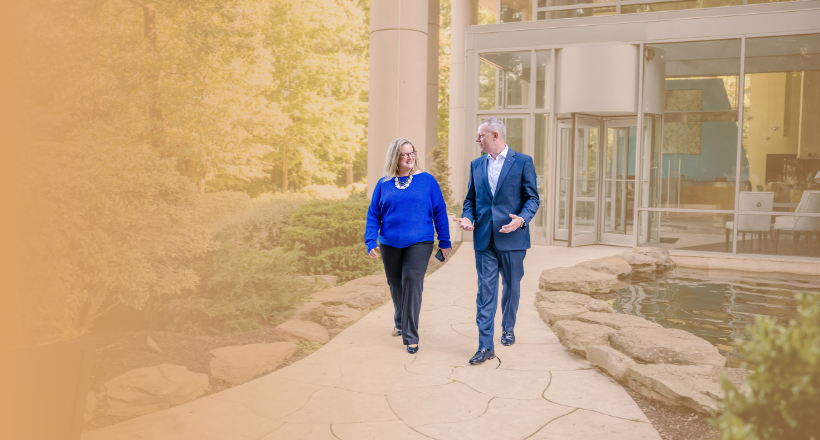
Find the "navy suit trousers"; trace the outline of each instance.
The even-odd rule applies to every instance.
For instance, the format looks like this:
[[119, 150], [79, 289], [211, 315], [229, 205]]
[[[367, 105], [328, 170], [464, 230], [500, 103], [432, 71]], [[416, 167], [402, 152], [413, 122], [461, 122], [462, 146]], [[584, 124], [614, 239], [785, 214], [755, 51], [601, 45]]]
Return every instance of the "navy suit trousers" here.
[[503, 287], [501, 302], [503, 331], [513, 331], [515, 324], [520, 295], [520, 282], [524, 273], [523, 263], [527, 250], [503, 251], [497, 250], [491, 235], [489, 246], [484, 250], [475, 250], [476, 266], [478, 277], [477, 311], [476, 320], [479, 332], [479, 349], [494, 349], [494, 322], [498, 304], [498, 278], [501, 274]]

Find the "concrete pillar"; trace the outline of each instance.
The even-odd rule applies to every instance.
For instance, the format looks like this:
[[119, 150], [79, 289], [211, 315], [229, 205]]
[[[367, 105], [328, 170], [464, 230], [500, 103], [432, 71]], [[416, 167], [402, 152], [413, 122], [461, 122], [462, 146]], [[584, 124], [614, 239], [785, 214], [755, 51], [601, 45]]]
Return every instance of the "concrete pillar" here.
[[372, 194], [376, 184], [381, 177], [387, 149], [394, 138], [403, 137], [412, 141], [421, 159], [427, 157], [427, 104], [428, 0], [372, 0], [370, 16], [370, 47], [368, 137], [368, 194]]
[[[437, 146], [438, 134], [438, 92], [439, 70], [439, 41], [440, 19], [440, 0], [428, 0], [428, 34], [427, 57], [427, 107], [426, 124], [427, 130], [426, 141], [426, 145], [428, 152], [433, 150]], [[432, 158], [428, 155], [424, 157], [423, 167], [426, 171], [432, 163]]]
[[468, 26], [477, 24], [478, 16], [478, 0], [452, 0], [451, 19], [451, 58], [450, 81], [449, 144], [449, 162], [451, 169], [451, 187], [456, 201], [462, 201], [466, 191], [466, 180], [469, 176], [465, 174], [466, 164], [474, 158], [465, 156], [465, 147], [473, 143], [475, 139], [465, 139], [465, 102], [466, 58], [466, 30]]

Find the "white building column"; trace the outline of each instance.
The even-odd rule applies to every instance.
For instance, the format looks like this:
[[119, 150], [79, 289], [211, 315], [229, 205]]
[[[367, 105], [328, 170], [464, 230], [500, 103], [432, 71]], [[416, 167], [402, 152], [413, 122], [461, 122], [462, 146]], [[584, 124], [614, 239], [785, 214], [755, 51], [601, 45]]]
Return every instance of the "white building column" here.
[[[426, 125], [427, 129], [426, 140], [426, 145], [428, 153], [437, 147], [438, 133], [438, 92], [439, 70], [439, 46], [440, 16], [440, 0], [428, 0], [428, 34], [427, 57], [427, 106]], [[422, 162], [425, 171], [433, 161], [427, 154]]]
[[387, 149], [394, 138], [403, 137], [413, 142], [423, 165], [428, 152], [427, 139], [428, 17], [428, 0], [372, 0], [370, 16], [370, 48], [368, 134], [368, 195], [372, 194], [376, 184], [381, 177]]
[[451, 19], [451, 62], [450, 75], [449, 148], [449, 162], [451, 169], [451, 186], [456, 202], [462, 201], [465, 194], [467, 185], [465, 171], [465, 163], [473, 159], [464, 155], [466, 146], [472, 143], [474, 139], [464, 139], [465, 125], [466, 35], [466, 30], [468, 26], [477, 24], [478, 16], [478, 0], [452, 0]]

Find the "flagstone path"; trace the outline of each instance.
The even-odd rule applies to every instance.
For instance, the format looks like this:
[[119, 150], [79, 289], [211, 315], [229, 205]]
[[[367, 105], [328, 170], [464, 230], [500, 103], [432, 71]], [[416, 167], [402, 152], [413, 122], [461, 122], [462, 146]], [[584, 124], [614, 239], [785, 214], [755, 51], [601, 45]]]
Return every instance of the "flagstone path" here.
[[266, 376], [186, 404], [84, 434], [82, 440], [376, 440], [460, 440], [627, 439], [632, 440], [661, 439], [658, 433], [622, 387], [592, 367], [585, 359], [568, 351], [540, 318], [533, 304], [541, 270], [551, 267], [570, 266], [582, 261], [623, 252], [623, 248], [599, 246], [576, 247], [536, 246], [528, 251], [513, 346], [505, 347], [499, 343], [501, 314], [499, 310], [496, 326], [496, 359], [474, 367], [467, 363], [478, 347], [475, 313], [476, 272], [471, 243], [464, 243], [451, 261], [426, 279], [420, 323], [420, 351], [413, 356], [407, 353], [399, 338], [391, 337], [393, 307], [391, 302], [373, 311], [310, 356]]

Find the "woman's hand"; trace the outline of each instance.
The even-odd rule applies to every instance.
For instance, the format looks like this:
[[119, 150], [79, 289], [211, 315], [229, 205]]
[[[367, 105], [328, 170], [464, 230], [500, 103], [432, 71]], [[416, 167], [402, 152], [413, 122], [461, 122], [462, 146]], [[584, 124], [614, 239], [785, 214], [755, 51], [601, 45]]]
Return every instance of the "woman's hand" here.
[[452, 251], [452, 248], [440, 248], [445, 259], [449, 258], [450, 255]]
[[372, 258], [378, 258], [378, 256], [376, 252], [376, 250], [380, 250], [378, 246], [369, 251], [368, 255]]

